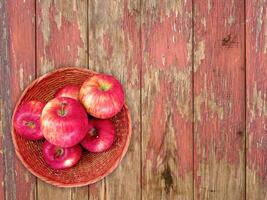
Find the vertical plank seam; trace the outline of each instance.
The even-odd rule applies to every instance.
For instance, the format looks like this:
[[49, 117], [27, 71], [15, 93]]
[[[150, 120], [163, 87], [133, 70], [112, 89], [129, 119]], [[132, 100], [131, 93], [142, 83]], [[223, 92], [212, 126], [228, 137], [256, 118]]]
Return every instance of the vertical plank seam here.
[[245, 110], [244, 118], [245, 122], [245, 136], [244, 155], [244, 172], [245, 170], [244, 185], [245, 189], [244, 191], [245, 193], [244, 198], [245, 196], [245, 200], [247, 199], [247, 63], [246, 54], [247, 50], [246, 41], [246, 20], [247, 18], [246, 13], [246, 9], [247, 5], [246, 4], [246, 0], [244, 0], [244, 31], [243, 29], [244, 33], [244, 68], [245, 68], [244, 71], [244, 92]]
[[[88, 70], [89, 68], [89, 44], [90, 46], [89, 41], [89, 0], [87, 0], [86, 3], [86, 27], [87, 25], [86, 30], [86, 38], [87, 42], [86, 40], [87, 45], [86, 43], [87, 47], [86, 52], [87, 56], [87, 60], [86, 62]], [[87, 200], [91, 199], [90, 198], [90, 192], [89, 187], [90, 187], [88, 184], [87, 189]]]
[[[5, 56], [8, 62], [7, 48], [8, 36], [5, 37], [7, 37], [6, 43], [5, 41], [4, 41], [0, 43], [0, 47], [3, 51], [3, 53], [0, 57], [0, 63], [2, 67], [1, 68], [1, 76], [0, 81], [1, 85], [3, 85], [4, 79], [3, 77], [5, 73], [4, 74], [5, 64]], [[4, 171], [2, 179], [4, 183], [3, 188], [3, 196], [5, 199], [6, 195], [6, 167], [6, 158], [5, 160], [6, 154], [4, 143], [5, 139], [4, 132], [4, 124], [2, 119], [2, 131], [3, 136], [2, 140], [3, 156], [3, 164], [4, 166], [3, 173]], [[2, 1], [0, 4], [1, 5], [0, 9], [2, 12], [2, 19], [0, 27], [0, 34], [3, 35], [4, 35], [4, 31], [6, 35], [7, 35], [7, 23], [6, 20], [7, 20], [6, 15], [6, 1]], [[3, 103], [4, 105], [4, 96], [3, 92], [5, 91], [3, 89], [2, 86], [0, 91], [1, 93], [1, 103], [3, 108], [4, 108]]]
[[106, 177], [103, 179], [104, 183], [104, 199], [107, 200], [107, 190], [106, 183], [107, 185], [106, 181]]
[[35, 72], [35, 78], [37, 78], [37, 3], [36, 1], [38, 0], [35, 0], [34, 5], [34, 10], [35, 14], [34, 16], [35, 20], [34, 18], [35, 33], [35, 68], [34, 66]]
[[[34, 23], [35, 29], [34, 27], [35, 33], [35, 58], [34, 57], [35, 61], [35, 65], [34, 67], [35, 73], [34, 71], [35, 80], [37, 77], [37, 3], [36, 1], [38, 0], [35, 0], [34, 5], [34, 13], [35, 11], [34, 15], [35, 13], [34, 18]], [[35, 199], [38, 200], [38, 178], [35, 177]]]
[[143, 174], [142, 168], [143, 164], [143, 146], [142, 129], [142, 83], [143, 85], [142, 81], [143, 71], [142, 69], [143, 65], [143, 56], [142, 47], [143, 43], [142, 38], [142, 0], [140, 0], [139, 3], [140, 3], [139, 7], [140, 11], [139, 22], [139, 32], [140, 30], [139, 37], [139, 41], [140, 55], [141, 59], [140, 66], [140, 76], [139, 74], [140, 82], [140, 95], [139, 93], [140, 99], [140, 200], [144, 199], [143, 198], [143, 190], [142, 186]]
[[191, 1], [192, 6], [191, 11], [192, 17], [191, 21], [192, 29], [191, 28], [192, 34], [192, 55], [192, 66], [191, 70], [192, 76], [191, 74], [192, 84], [191, 88], [192, 92], [192, 150], [193, 148], [192, 155], [193, 163], [192, 182], [192, 190], [193, 194], [192, 199], [194, 200], [195, 198], [195, 103], [194, 98], [195, 100], [194, 87], [194, 54], [195, 48], [194, 43], [195, 39], [195, 35], [194, 30], [195, 32], [194, 21], [195, 14], [194, 7], [194, 0]]

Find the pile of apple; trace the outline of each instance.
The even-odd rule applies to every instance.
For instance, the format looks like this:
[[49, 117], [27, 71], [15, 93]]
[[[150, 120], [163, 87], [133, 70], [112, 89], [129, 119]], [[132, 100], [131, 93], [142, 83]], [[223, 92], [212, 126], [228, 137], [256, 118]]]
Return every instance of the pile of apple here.
[[78, 163], [82, 154], [82, 150], [81, 146], [90, 152], [95, 153], [106, 151], [112, 146], [115, 138], [115, 128], [113, 122], [109, 119], [117, 114], [122, 108], [124, 104], [124, 92], [122, 86], [119, 81], [110, 75], [101, 74], [97, 74], [87, 79], [80, 88], [76, 85], [68, 85], [56, 91], [54, 98], [46, 103], [35, 100], [23, 103], [17, 110], [14, 117], [14, 128], [19, 135], [30, 140], [38, 140], [45, 139], [42, 148], [43, 157], [46, 163], [53, 169], [62, 169], [71, 167]]

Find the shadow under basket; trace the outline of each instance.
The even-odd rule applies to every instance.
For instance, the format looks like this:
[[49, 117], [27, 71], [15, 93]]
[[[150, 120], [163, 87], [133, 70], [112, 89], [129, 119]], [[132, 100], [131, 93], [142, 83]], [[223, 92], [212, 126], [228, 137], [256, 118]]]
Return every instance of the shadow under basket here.
[[45, 140], [35, 141], [26, 140], [17, 134], [13, 126], [14, 114], [19, 106], [23, 103], [32, 100], [37, 100], [46, 102], [52, 99], [57, 89], [61, 88], [66, 85], [71, 84], [81, 85], [88, 78], [97, 73], [87, 69], [72, 67], [65, 68], [62, 68], [44, 75], [38, 78], [29, 85], [25, 90], [17, 103], [13, 113], [12, 124], [12, 138], [16, 154], [27, 169], [33, 174], [42, 180], [50, 184], [61, 187], [77, 187], [91, 184], [100, 180], [112, 172], [118, 165], [125, 154], [128, 148], [131, 136], [131, 121], [128, 109], [126, 104], [117, 115], [112, 118], [116, 131], [116, 138], [112, 147], [104, 153], [91, 153], [85, 150], [84, 150], [81, 158], [78, 164], [71, 168], [58, 170], [51, 169], [45, 162], [43, 159], [42, 150], [42, 144]]

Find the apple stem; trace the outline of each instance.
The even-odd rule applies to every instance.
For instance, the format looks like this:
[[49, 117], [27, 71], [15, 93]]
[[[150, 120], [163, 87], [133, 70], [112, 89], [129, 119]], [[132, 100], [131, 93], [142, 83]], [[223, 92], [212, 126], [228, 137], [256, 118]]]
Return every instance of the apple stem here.
[[61, 109], [59, 111], [59, 115], [61, 116], [65, 116], [66, 114], [66, 109], [65, 111], [66, 103], [61, 103]]
[[29, 121], [25, 123], [25, 125], [31, 128], [34, 128], [35, 127], [35, 123], [31, 121]]
[[57, 158], [61, 156], [64, 152], [63, 148], [59, 148], [61, 147], [57, 148], [55, 154], [55, 158]]
[[92, 128], [89, 133], [90, 133], [90, 135], [95, 137], [98, 138], [98, 133], [96, 129], [94, 128]]
[[111, 87], [111, 85], [105, 83], [101, 83], [103, 84], [100, 84], [100, 89], [103, 91], [108, 91]]

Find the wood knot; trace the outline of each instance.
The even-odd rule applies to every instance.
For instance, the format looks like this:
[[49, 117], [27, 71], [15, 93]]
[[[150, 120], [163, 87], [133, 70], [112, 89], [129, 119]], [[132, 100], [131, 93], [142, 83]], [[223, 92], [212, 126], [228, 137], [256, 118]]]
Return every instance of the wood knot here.
[[214, 189], [209, 189], [209, 192], [213, 193], [217, 191]]
[[237, 132], [238, 135], [243, 135], [243, 131], [240, 130], [238, 131]]
[[166, 193], [169, 193], [171, 188], [173, 187], [173, 179], [172, 177], [170, 168], [168, 164], [167, 165], [164, 170], [161, 174], [161, 176], [165, 183], [165, 189]]
[[236, 36], [232, 36], [232, 34], [228, 34], [227, 36], [222, 39], [222, 46], [229, 48], [233, 47], [233, 46], [236, 42]]

